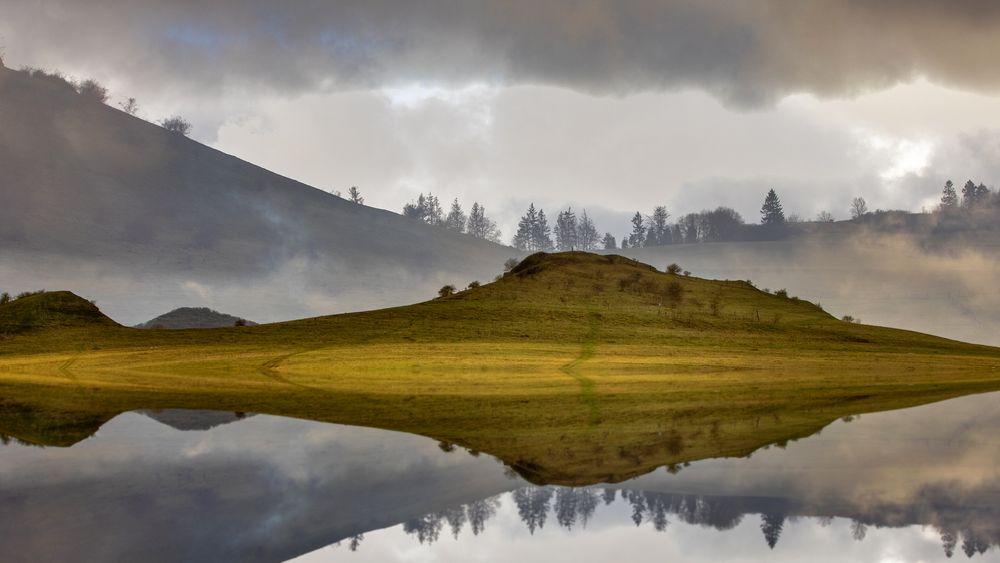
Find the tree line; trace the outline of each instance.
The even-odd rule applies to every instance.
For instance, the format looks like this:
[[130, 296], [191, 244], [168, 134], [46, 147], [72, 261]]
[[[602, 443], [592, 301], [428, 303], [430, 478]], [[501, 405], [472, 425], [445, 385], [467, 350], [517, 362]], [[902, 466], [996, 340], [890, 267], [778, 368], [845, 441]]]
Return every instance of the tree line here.
[[[467, 215], [456, 197], [446, 214], [443, 209], [438, 198], [431, 193], [426, 194], [420, 193], [416, 200], [405, 205], [402, 214], [406, 217], [420, 221], [429, 225], [442, 227], [448, 230], [499, 243], [501, 239], [501, 232], [494, 221], [487, 216], [485, 207], [475, 201]], [[360, 202], [352, 196], [352, 200], [356, 203], [363, 203], [363, 198]]]
[[[741, 215], [733, 209], [724, 207], [683, 215], [674, 222], [669, 221], [671, 215], [665, 206], [656, 206], [648, 216], [638, 210], [631, 218], [631, 230], [620, 238], [620, 249], [657, 246], [672, 244], [737, 240], [744, 237], [748, 227]], [[532, 202], [519, 221], [517, 231], [510, 244], [521, 251], [580, 250], [589, 251], [601, 248], [609, 250], [619, 248], [618, 239], [609, 231], [602, 236], [585, 210], [578, 217], [571, 208], [558, 212], [554, 228], [550, 226], [544, 210], [537, 209]], [[767, 195], [762, 206], [760, 227], [772, 230], [780, 228], [786, 221], [781, 204], [776, 192], [772, 188]]]
[[963, 209], [969, 210], [983, 208], [989, 206], [1000, 207], [1000, 193], [995, 193], [982, 183], [977, 184], [970, 178], [961, 189], [961, 198], [957, 192], [951, 179], [945, 182], [939, 206], [939, 210], [946, 213], [953, 212]]
[[[601, 234], [585, 209], [578, 215], [570, 206], [558, 212], [553, 224], [545, 211], [531, 203], [518, 222], [517, 229], [510, 241], [511, 246], [525, 252], [640, 248], [677, 244], [749, 240], [766, 240], [786, 237], [786, 226], [804, 222], [796, 215], [786, 215], [779, 196], [773, 188], [765, 194], [760, 211], [760, 222], [749, 224], [736, 210], [724, 206], [683, 215], [672, 221], [667, 206], [656, 206], [649, 215], [637, 211], [630, 220], [631, 229], [618, 239], [610, 232]], [[938, 211], [947, 213], [985, 209], [1000, 210], [1000, 194], [991, 190], [984, 184], [968, 180], [959, 194], [950, 180], [946, 183]], [[421, 194], [417, 201], [404, 207], [404, 215], [460, 231], [462, 213], [457, 199], [453, 202], [451, 211], [445, 216], [435, 196]], [[888, 214], [909, 212], [870, 211], [865, 198], [858, 196], [852, 199], [848, 208], [852, 221], [868, 220]], [[829, 211], [820, 211], [814, 219], [815, 223], [830, 223], [836, 220]], [[498, 243], [500, 231], [491, 231], [492, 237], [483, 237]]]
[[[742, 524], [747, 516], [758, 515], [760, 532], [764, 543], [771, 549], [776, 548], [784, 532], [786, 523], [797, 514], [788, 514], [788, 507], [765, 500], [664, 493], [625, 489], [601, 488], [578, 488], [528, 485], [508, 494], [519, 519], [531, 535], [541, 531], [553, 521], [560, 529], [586, 528], [599, 512], [616, 503], [625, 503], [627, 516], [635, 527], [648, 526], [657, 532], [666, 532], [673, 521], [723, 531], [732, 531]], [[466, 529], [476, 536], [483, 533], [491, 521], [498, 516], [502, 503], [500, 495], [408, 519], [402, 523], [403, 531], [423, 545], [435, 544], [447, 533], [457, 540]], [[950, 517], [932, 525], [939, 532], [943, 553], [950, 559], [959, 549], [969, 557], [985, 553], [998, 544], [993, 530], [974, 530], [966, 521], [963, 532], [951, 525]], [[852, 540], [858, 542], [865, 541], [870, 527], [899, 526], [888, 522], [885, 517], [859, 516], [844, 518], [850, 520], [849, 533]], [[809, 516], [823, 529], [833, 524], [835, 517], [828, 515]], [[346, 538], [348, 550], [358, 551], [364, 539], [362, 534]]]

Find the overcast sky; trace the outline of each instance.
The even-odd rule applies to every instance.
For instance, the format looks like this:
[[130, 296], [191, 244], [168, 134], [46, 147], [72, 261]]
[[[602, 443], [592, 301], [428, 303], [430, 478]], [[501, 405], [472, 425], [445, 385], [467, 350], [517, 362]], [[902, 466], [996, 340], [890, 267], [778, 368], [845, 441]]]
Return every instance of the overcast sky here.
[[628, 215], [664, 203], [674, 216], [724, 204], [755, 222], [765, 190], [775, 187], [789, 212], [808, 218], [825, 209], [844, 219], [852, 196], [863, 195], [871, 208], [919, 209], [933, 205], [946, 177], [960, 184], [970, 177], [994, 187], [1000, 174], [1000, 3], [992, 1], [866, 0], [621, 1], [571, 0], [398, 1], [134, 0], [0, 0], [0, 38], [6, 65], [56, 69], [74, 77], [94, 77], [109, 86], [116, 102], [135, 95], [147, 120], [180, 113], [193, 122], [195, 139], [331, 192], [358, 185], [371, 205], [397, 211], [420, 191], [432, 191], [443, 200], [480, 201], [501, 224], [507, 239], [519, 213], [532, 200], [553, 214], [563, 205], [589, 209], [603, 232], [626, 233]]

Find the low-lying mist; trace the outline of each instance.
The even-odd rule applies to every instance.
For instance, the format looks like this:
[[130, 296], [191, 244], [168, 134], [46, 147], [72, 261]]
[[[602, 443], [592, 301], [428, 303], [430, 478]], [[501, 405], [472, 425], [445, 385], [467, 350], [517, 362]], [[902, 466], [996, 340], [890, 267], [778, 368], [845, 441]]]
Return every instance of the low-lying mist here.
[[352, 265], [325, 259], [293, 258], [274, 266], [270, 271], [251, 274], [241, 272], [228, 275], [217, 270], [141, 271], [121, 262], [48, 255], [4, 253], [0, 258], [0, 290], [12, 293], [37, 289], [68, 290], [95, 301], [102, 311], [121, 324], [132, 326], [179, 307], [207, 307], [258, 322], [274, 322], [330, 314], [388, 307], [423, 301], [436, 297], [438, 289], [447, 284], [464, 287], [473, 280], [486, 282], [502, 271], [503, 264], [498, 262], [494, 268], [471, 264], [459, 271], [420, 271], [401, 266], [396, 268], [381, 262], [360, 270]]

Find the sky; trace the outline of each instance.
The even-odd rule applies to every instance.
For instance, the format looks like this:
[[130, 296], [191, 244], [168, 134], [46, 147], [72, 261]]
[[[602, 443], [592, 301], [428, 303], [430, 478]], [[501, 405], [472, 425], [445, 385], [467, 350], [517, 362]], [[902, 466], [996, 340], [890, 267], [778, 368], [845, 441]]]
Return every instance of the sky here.
[[851, 198], [863, 195], [870, 208], [930, 209], [947, 178], [960, 185], [970, 178], [996, 187], [1000, 165], [1000, 67], [1000, 4], [989, 1], [746, 0], [740, 3], [698, 0], [408, 1], [367, 0], [270, 2], [263, 0], [0, 0], [0, 44], [6, 65], [55, 69], [75, 78], [93, 77], [111, 89], [112, 105], [135, 96], [143, 118], [153, 121], [180, 114], [193, 123], [196, 140], [330, 192], [359, 185], [367, 204], [396, 211], [421, 192], [433, 192], [444, 202], [483, 203], [507, 236], [530, 201], [553, 214], [567, 206], [588, 211], [601, 231], [625, 234], [631, 214], [665, 204], [673, 217], [725, 204], [756, 222], [765, 191], [776, 188], [788, 213], [808, 219], [825, 210], [846, 219]]

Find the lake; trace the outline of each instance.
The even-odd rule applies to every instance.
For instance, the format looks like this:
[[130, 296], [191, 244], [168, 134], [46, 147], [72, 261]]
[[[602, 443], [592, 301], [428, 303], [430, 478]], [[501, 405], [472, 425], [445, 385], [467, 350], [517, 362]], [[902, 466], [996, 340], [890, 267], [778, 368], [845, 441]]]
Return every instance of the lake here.
[[982, 561], [1000, 561], [1000, 393], [989, 393], [903, 410], [856, 416], [834, 422], [813, 436], [759, 450], [746, 458], [709, 459], [662, 468], [625, 482], [576, 488], [530, 483], [490, 456], [409, 434], [262, 415], [201, 411], [166, 410], [123, 413], [106, 423], [92, 436], [66, 448], [32, 446], [6, 436], [0, 450], [0, 561], [450, 561], [758, 561], [936, 561], [969, 556]]

